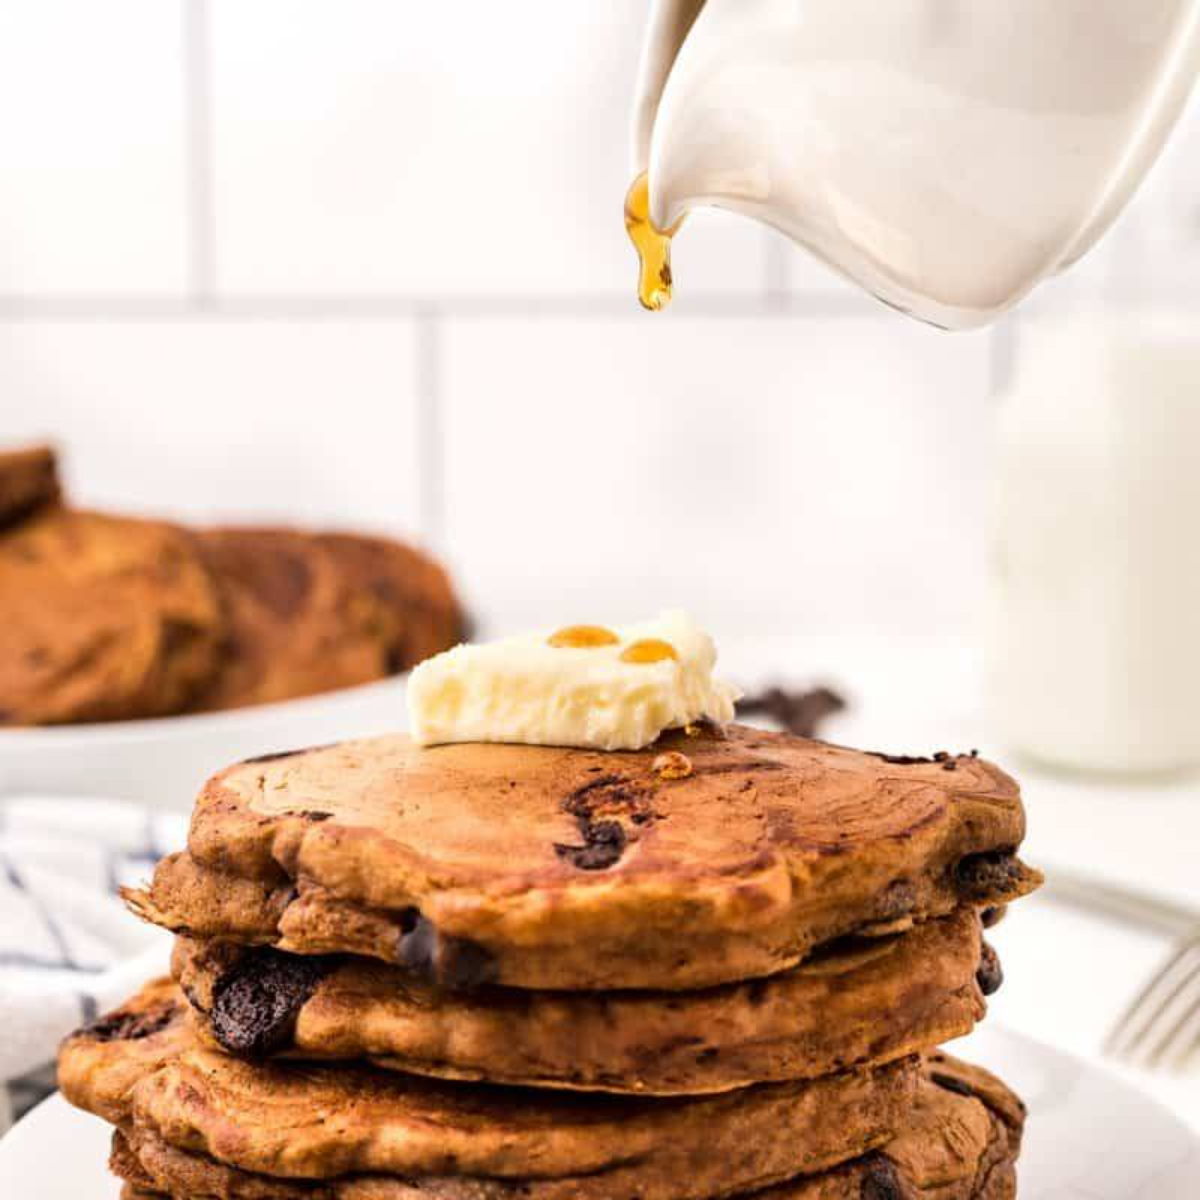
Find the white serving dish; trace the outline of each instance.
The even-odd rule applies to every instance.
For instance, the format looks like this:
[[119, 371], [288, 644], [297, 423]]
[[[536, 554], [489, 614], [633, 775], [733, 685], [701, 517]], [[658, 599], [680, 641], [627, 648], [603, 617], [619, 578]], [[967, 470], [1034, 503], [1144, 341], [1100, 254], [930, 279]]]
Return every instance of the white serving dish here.
[[224, 712], [105, 724], [0, 730], [0, 796], [29, 793], [123, 798], [183, 812], [189, 809], [202, 782], [217, 769], [255, 755], [402, 729], [407, 725], [404, 695], [406, 676], [305, 698]]

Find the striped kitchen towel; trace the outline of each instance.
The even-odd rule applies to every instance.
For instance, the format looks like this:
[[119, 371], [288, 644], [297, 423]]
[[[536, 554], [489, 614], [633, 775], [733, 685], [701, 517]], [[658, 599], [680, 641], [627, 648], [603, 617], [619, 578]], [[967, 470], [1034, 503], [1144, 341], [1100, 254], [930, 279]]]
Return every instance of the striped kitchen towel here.
[[187, 818], [125, 802], [87, 797], [21, 796], [0, 799], [0, 1031], [0, 1131], [52, 1085], [54, 1055], [61, 1037], [123, 999], [143, 981], [166, 969], [170, 938], [133, 918], [116, 895], [121, 886], [146, 880], [160, 856], [184, 845]]

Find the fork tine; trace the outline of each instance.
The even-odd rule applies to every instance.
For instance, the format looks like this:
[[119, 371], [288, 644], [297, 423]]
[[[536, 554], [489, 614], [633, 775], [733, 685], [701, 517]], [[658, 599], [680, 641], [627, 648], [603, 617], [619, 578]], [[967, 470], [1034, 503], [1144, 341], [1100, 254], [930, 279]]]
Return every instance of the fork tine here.
[[[1119, 1057], [1128, 1065], [1147, 1070], [1154, 1070], [1162, 1060], [1175, 1034], [1178, 1023], [1178, 1003], [1180, 996], [1184, 994], [1182, 990], [1174, 993], [1146, 1015], [1144, 1023], [1133, 1039], [1121, 1049]], [[1184, 982], [1189, 987], [1192, 982], [1200, 982], [1200, 970]]]
[[1190, 1056], [1191, 1051], [1200, 1039], [1200, 970], [1195, 977], [1198, 986], [1193, 989], [1194, 997], [1181, 1015], [1149, 1051], [1146, 1062], [1150, 1069], [1166, 1068], [1172, 1070], [1181, 1068]]
[[1170, 1021], [1182, 998], [1186, 1000], [1200, 976], [1200, 943], [1193, 942], [1178, 949], [1149, 984], [1127, 1014], [1123, 1029], [1114, 1040], [1114, 1052], [1132, 1065], [1144, 1065], [1149, 1048], [1158, 1043], [1165, 1024]]
[[1106, 1042], [1105, 1052], [1116, 1057], [1133, 1060], [1138, 1058], [1147, 1038], [1151, 1036], [1162, 1019], [1182, 992], [1200, 972], [1200, 938], [1186, 943], [1173, 953], [1127, 1008], [1115, 1025]]
[[1125, 1052], [1126, 1047], [1140, 1036], [1146, 1024], [1145, 1018], [1152, 1008], [1152, 1004], [1169, 980], [1174, 978], [1182, 962], [1190, 956], [1191, 942], [1173, 949], [1157, 972], [1149, 979], [1116, 1021], [1105, 1043], [1105, 1052], [1119, 1056]]

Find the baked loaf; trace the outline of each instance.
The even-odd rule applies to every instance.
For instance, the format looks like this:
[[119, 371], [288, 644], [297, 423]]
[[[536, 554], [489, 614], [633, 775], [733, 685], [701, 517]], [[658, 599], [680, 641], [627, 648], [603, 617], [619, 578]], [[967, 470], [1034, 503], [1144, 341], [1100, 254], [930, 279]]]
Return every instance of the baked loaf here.
[[56, 458], [52, 448], [45, 446], [37, 446], [19, 450], [0, 452], [0, 530], [29, 515], [38, 509], [56, 502], [60, 494]]
[[74, 510], [62, 505], [53, 450], [39, 447], [0, 454], [0, 725], [36, 725], [136, 719], [237, 707], [279, 700], [380, 680], [454, 644], [463, 635], [463, 615], [445, 571], [428, 557], [400, 542], [341, 533], [312, 533], [275, 529], [229, 529], [195, 532], [163, 522]]
[[165, 523], [50, 507], [0, 534], [0, 724], [25, 725], [118, 720], [165, 715], [185, 708], [217, 666], [223, 614], [216, 586], [190, 533]]
[[200, 533], [201, 552], [223, 596], [228, 620], [222, 656], [215, 674], [192, 706], [199, 710], [227, 709], [309, 695], [384, 678], [454, 644], [462, 635], [463, 619], [446, 573], [428, 557], [400, 543], [343, 534], [311, 534], [279, 529], [221, 529]]

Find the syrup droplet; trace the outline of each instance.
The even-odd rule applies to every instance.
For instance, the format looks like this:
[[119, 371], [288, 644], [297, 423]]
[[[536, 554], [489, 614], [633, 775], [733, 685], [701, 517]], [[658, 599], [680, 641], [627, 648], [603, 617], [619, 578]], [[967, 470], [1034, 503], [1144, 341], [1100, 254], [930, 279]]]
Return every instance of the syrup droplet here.
[[690, 759], [682, 753], [673, 751], [660, 754], [652, 764], [652, 770], [665, 780], [675, 780], [685, 778], [691, 775], [693, 767]]
[[638, 292], [640, 302], [647, 310], [658, 311], [666, 307], [672, 299], [672, 277], [670, 261], [671, 240], [678, 229], [678, 223], [667, 231], [660, 231], [651, 222], [649, 212], [648, 175], [644, 172], [634, 180], [627, 194], [624, 212], [626, 229], [639, 257], [640, 266]]
[[659, 639], [652, 638], [637, 641], [629, 645], [620, 656], [621, 661], [640, 664], [653, 663], [666, 660], [678, 660], [678, 653], [670, 643]]
[[616, 634], [607, 628], [591, 625], [575, 625], [561, 628], [549, 637], [548, 645], [559, 648], [573, 648], [588, 649], [617, 644], [619, 640]]

